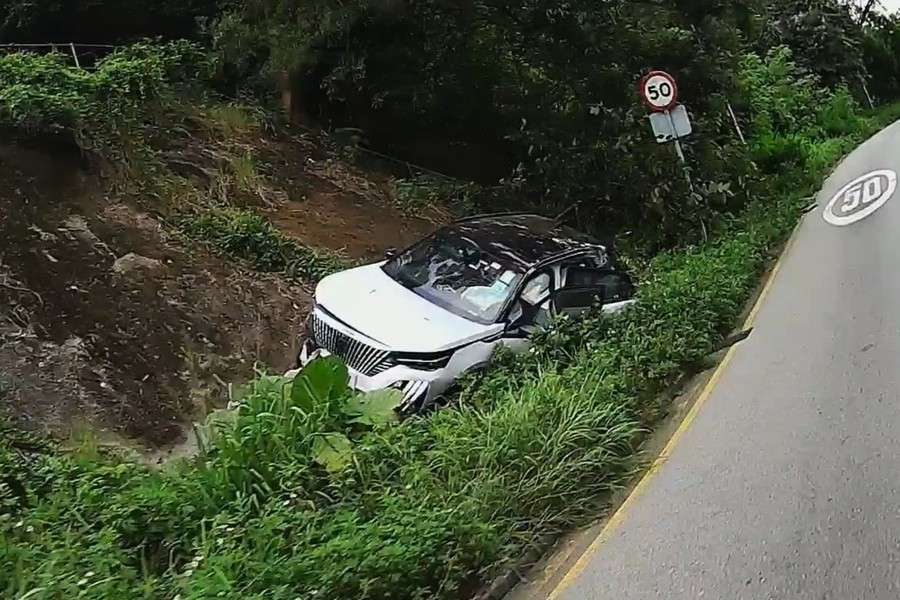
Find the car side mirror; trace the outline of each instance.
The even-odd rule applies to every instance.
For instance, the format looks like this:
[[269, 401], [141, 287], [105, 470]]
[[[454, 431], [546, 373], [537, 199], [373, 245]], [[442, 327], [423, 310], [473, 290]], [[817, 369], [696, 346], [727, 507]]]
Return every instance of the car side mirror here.
[[571, 316], [579, 316], [592, 308], [602, 308], [603, 302], [603, 288], [599, 287], [577, 287], [573, 288], [564, 288], [553, 293], [552, 298], [552, 306], [556, 314], [563, 314]]
[[384, 253], [384, 257], [386, 260], [390, 260], [394, 258], [399, 253], [398, 249], [394, 247], [391, 247], [386, 249]]

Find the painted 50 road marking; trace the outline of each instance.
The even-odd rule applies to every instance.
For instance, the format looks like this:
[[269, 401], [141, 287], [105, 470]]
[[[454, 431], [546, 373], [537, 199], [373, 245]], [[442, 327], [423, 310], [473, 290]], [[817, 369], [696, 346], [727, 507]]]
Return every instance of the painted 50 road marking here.
[[870, 172], [855, 179], [839, 190], [832, 198], [824, 210], [823, 217], [829, 223], [836, 226], [846, 226], [857, 222], [871, 215], [885, 204], [893, 195], [897, 186], [897, 172], [887, 169], [883, 169]]

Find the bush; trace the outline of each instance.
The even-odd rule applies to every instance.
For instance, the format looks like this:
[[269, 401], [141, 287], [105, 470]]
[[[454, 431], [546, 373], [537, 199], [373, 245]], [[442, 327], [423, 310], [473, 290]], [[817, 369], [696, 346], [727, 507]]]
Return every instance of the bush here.
[[480, 192], [476, 184], [429, 175], [421, 175], [407, 179], [397, 179], [392, 181], [393, 193], [395, 203], [404, 213], [412, 215], [420, 214], [423, 210], [436, 207], [447, 207], [456, 214], [462, 215], [471, 214], [474, 210], [474, 197]]
[[770, 51], [765, 60], [754, 54], [747, 54], [742, 61], [739, 79], [750, 123], [751, 139], [750, 145], [753, 159], [764, 171], [776, 173], [795, 168], [803, 168], [810, 160], [818, 167], [822, 165], [820, 144], [832, 143], [830, 139], [851, 135], [868, 127], [857, 103], [845, 85], [832, 90], [821, 87], [816, 77], [804, 73], [793, 61], [791, 51], [784, 47], [779, 47]]
[[870, 16], [866, 34], [863, 39], [864, 57], [866, 65], [866, 69], [870, 75], [869, 84], [871, 92], [878, 100], [883, 101], [891, 100], [900, 96], [900, 15], [884, 16], [873, 12]]
[[793, 60], [792, 52], [784, 46], [771, 49], [764, 59], [753, 53], [745, 55], [740, 64], [739, 79], [742, 98], [747, 107], [752, 125], [751, 136], [756, 137], [790, 134], [803, 132], [815, 122], [815, 108], [817, 99], [830, 94], [821, 88], [816, 77], [802, 72]]
[[818, 126], [826, 136], [835, 137], [850, 135], [862, 128], [862, 119], [859, 106], [847, 88], [842, 86], [828, 96], [818, 109], [816, 116]]
[[105, 154], [120, 150], [130, 137], [139, 136], [147, 115], [160, 110], [167, 104], [176, 104], [172, 99], [176, 91], [183, 91], [208, 77], [211, 64], [199, 47], [186, 42], [154, 43], [146, 42], [126, 47], [101, 60], [93, 71], [78, 69], [63, 54], [47, 54], [13, 53], [0, 56], [0, 127], [32, 133], [47, 133], [67, 135], [84, 148]]

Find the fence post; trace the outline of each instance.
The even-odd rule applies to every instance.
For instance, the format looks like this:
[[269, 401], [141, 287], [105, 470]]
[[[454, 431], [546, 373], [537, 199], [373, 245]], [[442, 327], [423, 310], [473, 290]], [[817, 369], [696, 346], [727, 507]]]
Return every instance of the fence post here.
[[72, 55], [75, 62], [76, 67], [80, 69], [81, 67], [80, 63], [75, 46], [75, 44], [70, 42], [70, 44], [69, 44]]
[[863, 90], [871, 109], [875, 109], [875, 105], [872, 97], [867, 87], [866, 81], [862, 74], [858, 72], [857, 75], [861, 83]]
[[731, 118], [740, 140], [743, 143], [741, 144], [748, 145], [744, 136], [738, 120], [732, 106], [728, 100], [726, 103], [728, 112]]

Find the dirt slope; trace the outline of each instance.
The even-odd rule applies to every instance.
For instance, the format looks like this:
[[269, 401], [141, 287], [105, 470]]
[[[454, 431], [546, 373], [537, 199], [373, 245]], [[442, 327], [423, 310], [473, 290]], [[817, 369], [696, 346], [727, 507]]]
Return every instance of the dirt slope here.
[[334, 157], [318, 151], [313, 141], [294, 138], [277, 142], [268, 141], [261, 154], [266, 162], [265, 179], [281, 193], [282, 200], [269, 208], [267, 215], [273, 224], [286, 234], [309, 246], [340, 251], [354, 259], [380, 260], [386, 248], [403, 248], [431, 232], [446, 219], [446, 213], [431, 207], [414, 216], [402, 213], [391, 203], [389, 177], [381, 173], [361, 171]]
[[[152, 201], [120, 198], [85, 168], [77, 151], [11, 143], [0, 145], [0, 411], [21, 426], [65, 436], [85, 426], [137, 440], [150, 448], [170, 447], [183, 439], [190, 420], [227, 401], [226, 384], [248, 379], [257, 362], [279, 372], [293, 365], [297, 342], [311, 297], [312, 283], [301, 284], [250, 271], [182, 239], [152, 211]], [[386, 247], [406, 245], [435, 226], [429, 221], [402, 217], [384, 201], [383, 183], [369, 181], [335, 163], [288, 151], [277, 153], [279, 161], [267, 162], [267, 183], [277, 187], [279, 202], [257, 207], [288, 234], [310, 245], [343, 250], [354, 258], [377, 258]]]
[[280, 370], [290, 364], [298, 322], [309, 299], [309, 290], [279, 280], [245, 272], [201, 250], [186, 251], [153, 217], [104, 196], [80, 166], [77, 155], [8, 145], [0, 147], [0, 334], [0, 377], [3, 381], [2, 408], [21, 423], [65, 434], [80, 422], [103, 426], [158, 446], [178, 441], [182, 433], [184, 417], [197, 413], [205, 403], [221, 401], [221, 386], [213, 385], [217, 377], [227, 382], [249, 374], [256, 359]]

